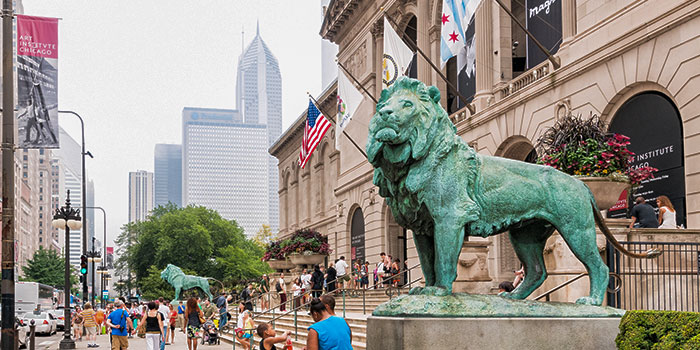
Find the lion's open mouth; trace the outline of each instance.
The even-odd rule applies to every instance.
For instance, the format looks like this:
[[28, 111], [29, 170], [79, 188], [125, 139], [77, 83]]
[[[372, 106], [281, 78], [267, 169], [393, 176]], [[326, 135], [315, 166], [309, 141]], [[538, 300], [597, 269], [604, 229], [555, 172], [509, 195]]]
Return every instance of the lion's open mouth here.
[[393, 141], [398, 137], [398, 133], [396, 131], [389, 127], [385, 127], [377, 132], [375, 136], [378, 141], [383, 142], [389, 142]]

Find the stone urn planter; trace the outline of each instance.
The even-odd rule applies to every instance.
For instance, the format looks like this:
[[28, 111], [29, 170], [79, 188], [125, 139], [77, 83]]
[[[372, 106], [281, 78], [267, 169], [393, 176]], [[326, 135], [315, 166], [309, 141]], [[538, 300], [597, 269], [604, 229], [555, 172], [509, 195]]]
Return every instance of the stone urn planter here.
[[578, 177], [578, 179], [584, 182], [589, 188], [593, 194], [600, 211], [607, 210], [616, 204], [622, 192], [630, 187], [630, 183], [627, 182], [613, 181], [606, 177]]
[[314, 253], [309, 255], [303, 254], [296, 254], [288, 255], [288, 259], [295, 265], [296, 265], [298, 269], [302, 267], [302, 265], [311, 265], [320, 264], [324, 262], [326, 255], [322, 254], [318, 254]]
[[268, 264], [272, 269], [277, 270], [289, 270], [295, 267], [295, 264], [291, 262], [291, 261], [287, 259], [283, 260], [272, 259], [267, 261]]

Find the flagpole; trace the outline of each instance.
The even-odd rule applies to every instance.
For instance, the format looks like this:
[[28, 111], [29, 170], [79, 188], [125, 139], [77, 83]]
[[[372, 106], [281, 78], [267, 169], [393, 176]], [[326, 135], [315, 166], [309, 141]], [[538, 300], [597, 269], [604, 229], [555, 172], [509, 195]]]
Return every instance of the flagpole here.
[[[308, 92], [307, 93], [307, 94], [314, 104], [319, 111], [325, 116], [327, 116], [329, 121], [335, 125], [337, 125], [333, 119], [329, 114], [324, 112], [319, 105], [318, 101]], [[368, 158], [366, 153], [350, 136], [344, 129], [343, 133], [351, 142], [366, 159]]]
[[560, 68], [561, 64], [559, 58], [553, 56], [525, 27], [514, 15], [505, 5], [501, 0], [495, 0], [498, 4], [512, 19], [530, 38], [538, 47], [545, 55], [547, 55], [548, 59], [552, 64], [555, 70], [556, 69]]
[[[472, 115], [476, 113], [474, 106], [469, 102], [466, 97], [462, 95], [459, 91], [447, 78], [442, 72], [430, 59], [418, 46], [405, 32], [406, 31], [401, 31], [401, 35], [410, 45], [416, 51], [425, 59], [434, 70], [446, 83], [456, 94], [459, 98], [465, 105]], [[390, 21], [391, 21], [394, 26], [398, 28], [398, 24], [390, 17], [385, 13], [385, 17]], [[383, 6], [380, 10], [384, 11]]]
[[375, 104], [378, 104], [378, 100], [357, 80], [352, 74], [349, 70], [347, 70], [341, 62], [336, 59], [337, 64], [351, 77], [356, 84], [360, 86], [363, 91], [373, 100]]

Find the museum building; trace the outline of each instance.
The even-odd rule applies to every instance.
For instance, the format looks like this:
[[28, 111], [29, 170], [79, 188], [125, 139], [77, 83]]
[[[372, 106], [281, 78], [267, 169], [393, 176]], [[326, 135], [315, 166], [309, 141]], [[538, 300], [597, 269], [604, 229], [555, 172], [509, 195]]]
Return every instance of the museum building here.
[[[554, 62], [546, 58], [495, 0], [482, 0], [465, 36], [473, 35], [475, 59], [458, 73], [454, 58], [441, 70], [463, 95], [471, 99], [475, 111], [472, 115], [420, 54], [415, 56], [409, 75], [440, 89], [443, 103], [460, 136], [480, 153], [533, 162], [536, 157], [533, 146], [544, 130], [565, 114], [600, 115], [612, 131], [630, 136], [637, 166], [649, 165], [659, 169], [655, 178], [637, 191], [653, 202], [656, 195], [667, 194], [678, 211], [677, 222], [691, 229], [700, 229], [700, 1], [566, 0], [501, 0], [519, 21], [554, 54]], [[334, 128], [330, 129], [303, 170], [297, 164], [306, 116], [305, 110], [268, 150], [279, 162], [280, 238], [302, 228], [312, 228], [328, 236], [333, 250], [331, 258], [342, 256], [369, 261], [373, 267], [382, 251], [407, 262], [409, 267], [419, 264], [411, 235], [394, 221], [390, 210], [372, 182], [374, 169], [344, 134], [336, 148]], [[440, 58], [442, 0], [332, 0], [326, 9], [320, 35], [339, 46], [338, 59], [373, 96], [380, 96], [382, 85], [383, 27], [384, 15], [396, 21], [395, 31], [404, 34], [439, 66]], [[469, 237], [463, 247], [455, 290], [490, 292], [503, 280], [509, 280], [519, 265], [506, 234], [485, 238]], [[376, 106], [367, 96], [345, 131], [361, 148], [366, 144], [369, 122]], [[548, 280], [543, 288], [582, 270], [564, 244], [552, 244], [560, 277]], [[337, 84], [333, 83], [317, 97], [322, 112], [335, 120]], [[622, 199], [611, 216], [624, 216], [628, 208]], [[414, 269], [412, 279], [420, 277], [420, 269]]]

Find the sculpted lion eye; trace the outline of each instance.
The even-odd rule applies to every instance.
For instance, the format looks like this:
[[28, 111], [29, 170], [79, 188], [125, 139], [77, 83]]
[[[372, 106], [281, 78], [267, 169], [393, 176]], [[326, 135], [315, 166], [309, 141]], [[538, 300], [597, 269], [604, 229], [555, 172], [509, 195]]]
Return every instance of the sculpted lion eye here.
[[413, 105], [414, 104], [410, 101], [404, 101], [403, 106], [405, 108], [412, 107]]

